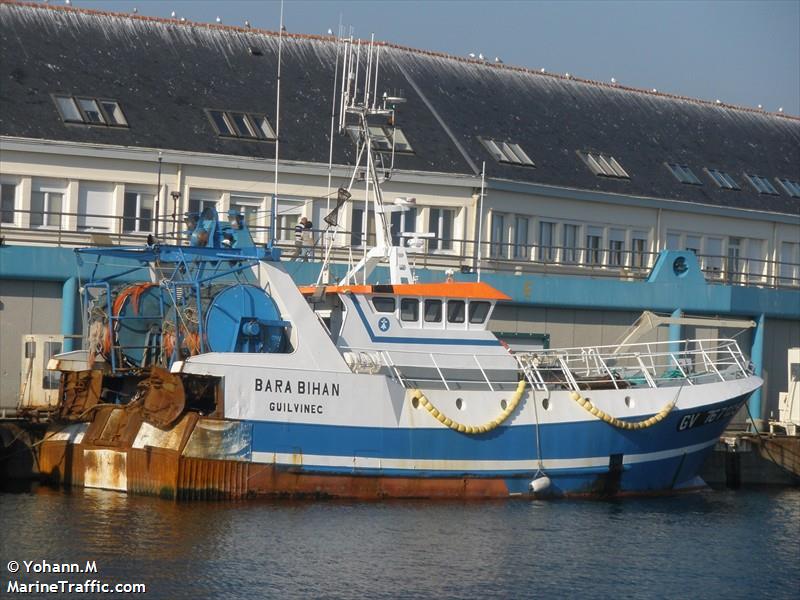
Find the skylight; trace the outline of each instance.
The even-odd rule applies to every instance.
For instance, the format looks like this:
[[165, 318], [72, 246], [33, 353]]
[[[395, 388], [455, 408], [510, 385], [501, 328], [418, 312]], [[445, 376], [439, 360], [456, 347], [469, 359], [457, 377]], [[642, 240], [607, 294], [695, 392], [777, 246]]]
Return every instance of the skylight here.
[[53, 97], [63, 122], [70, 123], [92, 125], [99, 125], [115, 127], [128, 127], [128, 123], [120, 104], [114, 100], [85, 97], [77, 97], [61, 95], [54, 95]]
[[800, 183], [784, 178], [778, 178], [777, 180], [787, 193], [791, 196], [796, 198], [800, 198]]
[[222, 137], [231, 137], [256, 140], [276, 140], [274, 131], [266, 117], [262, 114], [207, 109], [206, 113], [213, 125], [217, 134]]
[[702, 183], [688, 166], [675, 163], [666, 163], [666, 165], [679, 182], [694, 185], [702, 185]]
[[519, 144], [515, 143], [483, 138], [479, 138], [482, 143], [496, 161], [503, 163], [531, 166], [536, 165]]
[[[394, 141], [394, 152], [399, 153], [413, 154], [414, 150], [401, 128], [375, 125], [369, 125], [372, 146], [373, 150], [379, 152], [391, 152]], [[347, 131], [354, 142], [358, 142], [358, 138], [360, 130], [357, 126], [347, 126]]]
[[738, 184], [733, 180], [731, 176], [724, 172], [714, 169], [706, 169], [706, 171], [709, 175], [719, 187], [724, 189], [739, 190], [740, 188]]
[[746, 176], [754, 188], [761, 194], [778, 195], [778, 192], [768, 179], [757, 175], [746, 174]]
[[630, 177], [617, 160], [612, 156], [591, 152], [578, 152], [593, 173], [599, 176], [615, 178], [622, 178], [629, 179]]

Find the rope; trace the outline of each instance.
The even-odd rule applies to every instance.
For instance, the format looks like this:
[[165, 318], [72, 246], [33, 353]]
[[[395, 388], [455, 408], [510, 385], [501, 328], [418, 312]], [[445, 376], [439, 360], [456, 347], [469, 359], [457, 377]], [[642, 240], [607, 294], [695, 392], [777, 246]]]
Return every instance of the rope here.
[[443, 424], [452, 429], [459, 432], [471, 435], [485, 433], [490, 431], [496, 428], [506, 420], [516, 408], [523, 397], [526, 385], [526, 380], [521, 380], [518, 384], [517, 388], [508, 404], [501, 414], [496, 418], [480, 426], [466, 425], [455, 421], [445, 415], [434, 406], [428, 399], [421, 390], [417, 389], [412, 390], [412, 400], [417, 399], [422, 406], [435, 418]]
[[583, 397], [577, 392], [572, 392], [569, 396], [584, 408], [588, 412], [607, 423], [618, 428], [628, 430], [635, 430], [648, 428], [657, 424], [663, 420], [670, 413], [677, 403], [678, 397], [682, 388], [682, 385], [675, 398], [669, 402], [655, 415], [644, 420], [636, 422], [623, 421], [610, 415], [593, 404], [590, 400]]

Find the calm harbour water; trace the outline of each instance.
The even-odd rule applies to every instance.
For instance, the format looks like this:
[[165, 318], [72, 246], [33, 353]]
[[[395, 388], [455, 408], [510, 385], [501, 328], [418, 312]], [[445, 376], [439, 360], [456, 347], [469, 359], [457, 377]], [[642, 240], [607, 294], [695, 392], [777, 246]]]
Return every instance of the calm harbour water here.
[[18, 575], [19, 582], [98, 579], [111, 583], [146, 583], [146, 598], [530, 598], [573, 597], [588, 598], [797, 598], [800, 593], [800, 489], [767, 489], [707, 492], [682, 496], [605, 501], [401, 502], [374, 503], [304, 502], [179, 503], [94, 490], [59, 491], [41, 488], [29, 493], [0, 493], [0, 597], [7, 597], [7, 561], [97, 562], [97, 575]]

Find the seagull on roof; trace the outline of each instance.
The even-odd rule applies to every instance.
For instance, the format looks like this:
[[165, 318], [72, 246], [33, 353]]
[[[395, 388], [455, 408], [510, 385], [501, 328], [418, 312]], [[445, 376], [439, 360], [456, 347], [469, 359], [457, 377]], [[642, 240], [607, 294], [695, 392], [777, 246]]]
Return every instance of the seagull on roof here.
[[216, 19], [216, 23], [218, 23], [218, 24], [222, 22], [222, 21], [221, 17], [217, 16]]
[[479, 53], [478, 56], [479, 60], [484, 60], [484, 55], [481, 53]]
[[246, 28], [250, 28], [251, 25], [250, 24], [249, 20], [245, 20], [244, 24]]
[[471, 51], [468, 55], [469, 57], [474, 59], [477, 56], [473, 53]]
[[494, 62], [499, 64], [503, 64], [503, 60], [498, 57], [495, 57]]
[[612, 76], [611, 81], [612, 84], [616, 84], [616, 82], [617, 82], [615, 77], [613, 77]]
[[177, 12], [173, 10], [171, 13], [171, 17], [174, 18], [177, 16], [176, 13]]

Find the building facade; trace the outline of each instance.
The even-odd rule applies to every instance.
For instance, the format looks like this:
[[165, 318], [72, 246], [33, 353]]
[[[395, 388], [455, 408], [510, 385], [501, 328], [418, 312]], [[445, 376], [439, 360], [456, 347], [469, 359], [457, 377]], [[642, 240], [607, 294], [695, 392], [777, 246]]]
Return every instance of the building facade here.
[[[800, 122], [793, 117], [382, 44], [376, 94], [403, 97], [397, 123], [375, 122], [371, 129], [384, 159], [378, 170], [392, 174], [383, 187], [385, 198], [415, 198], [405, 211], [392, 213], [393, 236], [414, 241], [413, 260], [424, 277], [442, 277], [441, 269], [453, 268], [472, 278], [480, 270], [514, 295], [515, 302], [496, 315], [496, 331], [550, 336], [551, 346], [614, 342], [644, 309], [754, 318], [762, 328], [743, 334], [743, 347], [763, 336], [765, 376], [784, 381], [786, 347], [800, 344]], [[14, 405], [20, 377], [20, 338], [23, 333], [75, 332], [81, 328], [74, 309], [75, 283], [65, 249], [85, 244], [144, 243], [149, 233], [169, 242], [183, 239], [183, 215], [212, 205], [223, 215], [232, 210], [244, 213], [260, 241], [275, 237], [289, 249], [298, 217], [309, 216], [319, 232], [339, 185], [347, 185], [355, 158], [349, 131], [331, 136], [340, 46], [334, 38], [288, 35], [282, 39], [282, 92], [278, 114], [276, 87], [278, 36], [271, 32], [3, 1], [0, 5], [0, 81], [0, 236], [2, 405]], [[660, 250], [693, 250], [707, 286], [655, 298], [646, 282]], [[335, 235], [338, 259], [346, 263], [374, 242], [374, 216], [364, 205], [364, 185], [357, 179]], [[761, 416], [766, 418], [780, 389], [767, 387]]]

